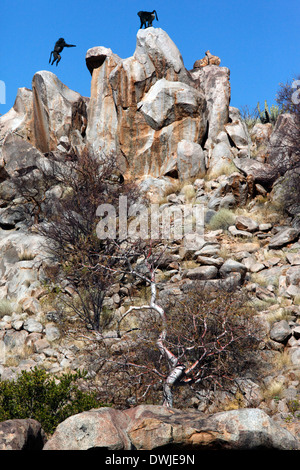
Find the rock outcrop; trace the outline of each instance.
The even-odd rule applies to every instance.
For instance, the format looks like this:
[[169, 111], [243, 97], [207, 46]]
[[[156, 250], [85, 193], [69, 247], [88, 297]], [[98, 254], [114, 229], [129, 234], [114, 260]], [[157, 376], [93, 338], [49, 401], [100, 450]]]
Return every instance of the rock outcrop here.
[[46, 436], [39, 422], [32, 419], [14, 419], [6, 421], [0, 423], [0, 450], [3, 451], [7, 450], [18, 451], [38, 451], [42, 450], [44, 445], [47, 441]]
[[[123, 175], [138, 182], [142, 191], [159, 201], [161, 211], [165, 208], [182, 210], [186, 204], [204, 205], [204, 233], [195, 239], [190, 232], [180, 241], [170, 242], [157, 274], [160, 300], [186, 295], [196, 286], [198, 290], [222, 288], [227, 290], [243, 286], [251, 296], [257, 309], [256, 316], [263, 325], [265, 336], [260, 345], [261, 360], [266, 364], [266, 377], [261, 378], [265, 389], [277, 378], [278, 371], [270, 370], [270, 363], [280, 362], [280, 355], [284, 350], [290, 362], [279, 378], [287, 388], [278, 399], [264, 400], [261, 390], [253, 396], [252, 391], [262, 386], [252, 382], [243, 388], [243, 409], [219, 413], [224, 395], [201, 396], [200, 392], [184, 405], [198, 407], [197, 411], [167, 410], [161, 407], [139, 407], [124, 411], [102, 408], [71, 417], [60, 425], [44, 448], [51, 449], [151, 449], [179, 447], [196, 449], [247, 448], [295, 449], [298, 445], [293, 437], [276, 423], [292, 430], [299, 437], [300, 431], [295, 410], [299, 403], [300, 327], [299, 220], [299, 203], [291, 204], [286, 222], [268, 211], [277, 211], [268, 203], [281, 201], [283, 185], [289, 190], [292, 176], [298, 176], [297, 172], [288, 169], [295, 156], [284, 130], [294, 128], [291, 115], [281, 115], [276, 125], [256, 123], [250, 133], [237, 108], [230, 106], [230, 71], [215, 56], [209, 60], [196, 61], [193, 70], [186, 70], [179, 50], [164, 30], [151, 27], [138, 32], [135, 51], [132, 57], [122, 59], [106, 47], [92, 47], [86, 53], [86, 65], [91, 75], [91, 97], [87, 98], [70, 89], [51, 72], [41, 71], [33, 75], [32, 90], [20, 87], [13, 107], [0, 121], [0, 380], [13, 380], [24, 370], [40, 365], [51, 373], [90, 367], [93, 378], [96, 373], [81, 350], [82, 343], [61, 339], [58, 314], [48, 298], [44, 283], [48, 273], [58, 269], [45, 258], [43, 239], [35, 233], [35, 226], [27, 228], [22, 201], [12, 181], [32, 174], [39, 175], [55, 161], [61, 163], [86, 150], [102, 159], [113, 153]], [[38, 427], [27, 421], [2, 423], [3, 437], [1, 441], [3, 448], [28, 448], [26, 436], [12, 445], [9, 440], [17, 428], [41, 441]], [[132, 301], [130, 288], [116, 283], [105, 299], [104, 304], [122, 316]], [[61, 197], [60, 188], [56, 186], [46, 191], [45, 198]]]
[[56, 150], [61, 147], [64, 151], [74, 148], [81, 149], [87, 123], [87, 114], [86, 107], [88, 99], [83, 97], [78, 93], [71, 90], [58, 79], [52, 72], [46, 71], [40, 71], [35, 74], [32, 81], [32, 91], [25, 88], [19, 89], [13, 108], [5, 115], [0, 118], [0, 134], [3, 146], [5, 146], [6, 140], [12, 134], [19, 136], [25, 141], [33, 146], [38, 150], [44, 153]]
[[172, 451], [227, 450], [299, 450], [299, 443], [290, 432], [280, 427], [261, 410], [257, 409], [244, 409], [218, 413], [206, 417], [199, 411], [171, 409], [159, 406], [142, 405], [123, 411], [104, 408], [82, 413], [71, 417], [60, 424], [53, 435], [44, 446], [44, 450], [90, 450], [94, 449], [123, 450], [165, 450]]
[[100, 47], [89, 50], [86, 56], [86, 63], [92, 74], [91, 101], [88, 110], [87, 147], [96, 154], [108, 154], [115, 153], [120, 159], [125, 173], [138, 176], [150, 175], [156, 177], [162, 176], [165, 168], [172, 168], [176, 166], [177, 146], [183, 140], [200, 145], [204, 140], [207, 127], [207, 113], [206, 100], [202, 91], [185, 68], [180, 52], [166, 33], [162, 29], [148, 28], [138, 31], [136, 49], [133, 56], [123, 60], [113, 54], [111, 50]]

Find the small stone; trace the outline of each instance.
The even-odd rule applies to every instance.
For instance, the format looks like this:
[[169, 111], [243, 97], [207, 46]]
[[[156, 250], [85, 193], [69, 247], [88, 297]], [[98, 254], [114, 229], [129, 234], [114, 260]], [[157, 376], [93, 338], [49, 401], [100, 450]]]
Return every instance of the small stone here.
[[15, 331], [20, 331], [22, 328], [24, 324], [24, 321], [20, 320], [16, 320], [14, 321], [13, 321], [11, 325], [13, 329], [17, 330]]
[[280, 343], [284, 342], [291, 336], [292, 332], [292, 331], [289, 325], [286, 320], [281, 320], [281, 321], [274, 323], [270, 331], [270, 338], [275, 341]]
[[221, 277], [226, 277], [230, 275], [234, 272], [237, 272], [241, 274], [242, 278], [244, 277], [247, 271], [247, 269], [245, 265], [232, 259], [229, 259], [225, 261], [225, 262], [222, 266], [219, 271]]
[[36, 332], [41, 333], [43, 330], [43, 325], [39, 322], [31, 318], [30, 318], [25, 321], [23, 326], [25, 330], [29, 332], [29, 333]]
[[293, 328], [292, 332], [295, 338], [298, 339], [300, 338], [300, 326], [295, 326], [297, 327]]
[[44, 338], [41, 338], [34, 342], [34, 349], [36, 353], [40, 353], [45, 349], [50, 347], [50, 345], [48, 341]]
[[300, 366], [300, 348], [299, 346], [295, 348], [290, 348], [289, 352], [291, 360], [293, 364], [294, 365], [298, 367]]
[[265, 265], [262, 263], [255, 263], [250, 267], [250, 271], [253, 273], [256, 273], [264, 269], [265, 269]]
[[281, 230], [274, 236], [273, 236], [269, 242], [269, 248], [275, 248], [273, 249], [279, 248], [297, 240], [299, 236], [299, 230], [292, 228], [286, 228]]
[[231, 234], [231, 235], [235, 236], [246, 237], [251, 237], [253, 236], [252, 233], [249, 232], [244, 230], [240, 230], [235, 227], [237, 226], [229, 226], [228, 230]]
[[224, 259], [221, 257], [216, 257], [218, 258], [207, 256], [203, 256], [199, 255], [197, 258], [197, 262], [203, 265], [210, 265], [214, 266], [218, 268], [224, 263]]
[[297, 254], [293, 253], [287, 253], [286, 256], [286, 258], [290, 264], [294, 266], [296, 265], [300, 265], [300, 256], [297, 252]]
[[54, 325], [50, 324], [47, 324], [45, 327], [45, 334], [48, 341], [54, 341], [60, 338], [60, 332], [58, 328]]
[[265, 232], [271, 230], [272, 228], [272, 224], [270, 223], [263, 223], [259, 224], [259, 231]]
[[244, 230], [249, 232], [253, 232], [257, 230], [258, 229], [258, 225], [257, 222], [256, 222], [250, 218], [242, 216], [239, 216], [236, 218], [235, 225], [238, 230]]
[[201, 266], [193, 269], [189, 269], [186, 274], [186, 277], [193, 280], [205, 280], [217, 278], [218, 270], [215, 266]]

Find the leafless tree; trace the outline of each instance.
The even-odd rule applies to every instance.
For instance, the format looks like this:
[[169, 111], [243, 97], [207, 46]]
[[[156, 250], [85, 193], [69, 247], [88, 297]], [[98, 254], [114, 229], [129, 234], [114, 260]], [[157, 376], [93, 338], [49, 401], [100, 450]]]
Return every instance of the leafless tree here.
[[[116, 335], [120, 340], [118, 349], [115, 342], [111, 343], [109, 336], [97, 335], [99, 359], [101, 366], [100, 375], [110, 391], [114, 390], [116, 403], [124, 402], [126, 393], [134, 397], [135, 402], [144, 401], [149, 397], [157, 397], [162, 389], [162, 402], [164, 406], [173, 407], [173, 387], [188, 385], [197, 389], [213, 386], [224, 386], [233, 380], [249, 360], [250, 354], [258, 340], [258, 330], [252, 318], [252, 312], [242, 292], [226, 292], [220, 291], [202, 294], [196, 291], [179, 299], [172, 299], [165, 305], [158, 300], [157, 282], [155, 278], [156, 270], [159, 265], [159, 257], [153, 256], [152, 249], [149, 245], [143, 261], [148, 270], [141, 275], [128, 260], [126, 272], [141, 279], [150, 287], [150, 300], [141, 305], [133, 305], [117, 320]], [[130, 321], [130, 316], [134, 314], [134, 321]]]
[[120, 193], [126, 194], [131, 202], [138, 196], [133, 184], [122, 183], [114, 158], [107, 158], [101, 162], [87, 153], [83, 153], [59, 166], [54, 169], [55, 178], [62, 190], [62, 196], [48, 200], [49, 210], [44, 210], [43, 223], [39, 225], [38, 230], [45, 238], [47, 255], [58, 263], [60, 268], [60, 277], [52, 280], [59, 285], [63, 281], [68, 283], [74, 295], [69, 294], [62, 297], [66, 306], [74, 312], [86, 327], [99, 331], [106, 326], [109, 321], [109, 315], [103, 315], [103, 303], [106, 295], [115, 278], [115, 266], [119, 261], [114, 255], [116, 248], [116, 240], [101, 240], [97, 237], [96, 228], [98, 221], [96, 214], [98, 206], [104, 203], [117, 207]]

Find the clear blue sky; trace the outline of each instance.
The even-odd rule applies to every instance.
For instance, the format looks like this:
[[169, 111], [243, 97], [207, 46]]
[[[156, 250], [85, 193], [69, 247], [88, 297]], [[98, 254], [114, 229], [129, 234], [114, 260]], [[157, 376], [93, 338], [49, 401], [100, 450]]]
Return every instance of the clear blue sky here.
[[[6, 83], [6, 104], [0, 104], [0, 114], [4, 114], [12, 107], [19, 87], [31, 87], [31, 81], [35, 71], [50, 70], [57, 74], [58, 78], [70, 88], [85, 96], [90, 96], [90, 75], [85, 64], [85, 54], [88, 49], [95, 46], [107, 46], [122, 58], [130, 57], [134, 53], [139, 25], [138, 10], [157, 10], [159, 20], [152, 25], [164, 29], [179, 48], [187, 69], [191, 69], [196, 59], [202, 58], [207, 49], [221, 58], [221, 64], [231, 70], [231, 105], [240, 108], [245, 105], [254, 108], [259, 100], [262, 105], [266, 98], [269, 105], [274, 104], [279, 82], [287, 82], [300, 74], [300, 0], [126, 0], [1, 0], [0, 21], [0, 79]], [[59, 67], [48, 65], [49, 55], [58, 37], [64, 37], [67, 42], [77, 44], [76, 48], [64, 49]]]

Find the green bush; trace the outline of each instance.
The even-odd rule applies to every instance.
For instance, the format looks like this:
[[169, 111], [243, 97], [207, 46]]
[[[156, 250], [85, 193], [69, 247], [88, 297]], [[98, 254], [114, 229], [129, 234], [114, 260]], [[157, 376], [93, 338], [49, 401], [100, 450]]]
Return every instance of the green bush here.
[[70, 416], [94, 408], [98, 408], [104, 405], [97, 400], [95, 394], [81, 391], [76, 383], [78, 379], [85, 378], [85, 373], [78, 372], [73, 374], [67, 373], [59, 377], [54, 376], [41, 369], [35, 368], [29, 372], [23, 371], [21, 375], [14, 381], [7, 380], [0, 382], [0, 421], [12, 419], [23, 419], [32, 418], [39, 421], [47, 435], [53, 433], [58, 424]]

